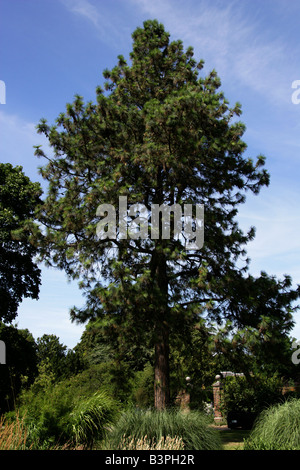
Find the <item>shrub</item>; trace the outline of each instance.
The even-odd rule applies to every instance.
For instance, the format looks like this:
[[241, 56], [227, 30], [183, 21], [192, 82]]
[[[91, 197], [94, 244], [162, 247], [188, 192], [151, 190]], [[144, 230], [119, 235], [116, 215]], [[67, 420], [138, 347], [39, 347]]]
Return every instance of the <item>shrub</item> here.
[[257, 420], [249, 438], [245, 441], [244, 450], [300, 450], [300, 399], [292, 399], [281, 404], [274, 405], [262, 412]]
[[184, 450], [215, 450], [221, 448], [220, 438], [218, 432], [210, 426], [209, 428], [210, 420], [204, 414], [197, 411], [191, 411], [186, 414], [174, 409], [170, 410], [156, 411], [131, 410], [124, 413], [120, 418], [109, 434], [105, 446], [105, 448], [117, 450], [120, 442], [129, 440], [133, 445], [137, 445], [138, 441], [147, 438], [153, 448], [162, 438], [181, 438], [184, 446]]
[[154, 396], [153, 389], [154, 375], [154, 371], [153, 366], [148, 362], [144, 367], [144, 369], [136, 372], [131, 380], [132, 389], [131, 394], [128, 401], [130, 401], [135, 405], [140, 408], [151, 408], [154, 404]]
[[20, 412], [24, 417], [24, 421], [28, 430], [28, 440], [31, 444], [33, 448], [46, 449], [50, 448], [55, 445], [66, 442], [69, 438], [69, 417], [74, 405], [72, 398], [65, 388], [60, 384], [52, 386], [45, 390], [41, 390], [35, 395], [32, 390], [23, 395], [23, 400], [26, 396], [26, 401], [21, 405]]
[[20, 405], [20, 414], [24, 417], [28, 432], [27, 440], [31, 443], [32, 448], [45, 449], [61, 446], [67, 444], [71, 445], [80, 443], [86, 447], [96, 438], [96, 434], [101, 439], [101, 427], [107, 421], [109, 423], [117, 409], [117, 402], [103, 391], [93, 392], [86, 387], [75, 381], [70, 379], [56, 384], [49, 384], [45, 387], [37, 388], [36, 384], [28, 391], [23, 393]]
[[275, 376], [267, 379], [264, 377], [255, 376], [251, 382], [251, 383], [243, 376], [235, 376], [231, 377], [225, 377], [223, 391], [221, 398], [221, 410], [224, 415], [232, 411], [236, 412], [259, 413], [268, 407], [281, 401], [282, 401], [281, 382], [282, 381]]

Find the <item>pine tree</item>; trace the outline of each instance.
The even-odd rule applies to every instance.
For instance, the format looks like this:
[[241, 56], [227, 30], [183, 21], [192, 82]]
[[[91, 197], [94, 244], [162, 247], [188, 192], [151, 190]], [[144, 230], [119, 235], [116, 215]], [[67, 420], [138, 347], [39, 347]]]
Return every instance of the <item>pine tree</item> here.
[[[72, 309], [72, 319], [81, 322], [99, 317], [105, 318], [107, 331], [114, 332], [121, 351], [128, 343], [151, 344], [155, 352], [155, 405], [157, 409], [164, 409], [169, 403], [169, 337], [176, 331], [183, 331], [186, 325], [195, 323], [201, 314], [219, 320], [226, 313], [233, 279], [242, 279], [248, 267], [247, 258], [242, 266], [237, 263], [245, 254], [245, 246], [254, 236], [254, 228], [243, 234], [236, 220], [238, 205], [244, 202], [246, 191], [258, 194], [261, 187], [269, 184], [269, 175], [264, 168], [265, 158], [260, 155], [254, 160], [244, 156], [246, 145], [242, 139], [246, 127], [237, 119], [241, 113], [240, 104], [231, 107], [220, 89], [221, 83], [215, 71], [202, 78], [203, 61], [196, 63], [191, 46], [185, 51], [181, 41], [171, 41], [162, 24], [150, 20], [134, 31], [130, 66], [122, 55], [113, 69], [104, 71], [105, 90], [98, 86], [96, 103], [85, 103], [78, 95], [51, 127], [43, 118], [37, 129], [47, 137], [55, 154], [41, 170], [43, 177], [49, 181], [49, 191], [40, 211], [39, 220], [44, 226], [40, 236], [39, 245], [43, 259], [67, 272], [68, 276], [79, 279], [87, 297], [86, 306]], [[119, 204], [119, 196], [127, 198], [128, 209], [137, 203], [145, 205], [150, 215], [152, 205], [204, 205], [204, 246], [200, 249], [186, 249], [185, 239], [173, 237], [176, 228], [171, 224], [170, 238], [158, 237], [139, 238], [135, 235], [125, 238]], [[116, 211], [115, 237], [97, 238], [97, 225], [103, 216], [97, 209], [101, 204], [110, 204]], [[36, 155], [46, 156], [41, 148], [37, 146]], [[148, 235], [153, 221], [148, 214]], [[128, 220], [136, 219], [137, 213], [132, 213]]]

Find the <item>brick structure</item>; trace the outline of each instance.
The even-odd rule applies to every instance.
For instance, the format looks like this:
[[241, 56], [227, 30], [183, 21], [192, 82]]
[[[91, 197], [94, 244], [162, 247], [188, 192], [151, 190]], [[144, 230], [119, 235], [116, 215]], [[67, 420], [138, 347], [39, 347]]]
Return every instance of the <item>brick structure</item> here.
[[[231, 376], [244, 376], [244, 373], [234, 373], [229, 371], [220, 372], [220, 375], [216, 375], [215, 380], [216, 380], [212, 386], [213, 392], [213, 403], [214, 421], [218, 422], [224, 419], [220, 410], [220, 405], [223, 387], [223, 382], [226, 377]], [[300, 383], [298, 382], [291, 386], [286, 386], [282, 387], [281, 391], [283, 395], [290, 392], [294, 392], [296, 396], [300, 394]]]
[[216, 378], [216, 381], [213, 385], [213, 400], [214, 420], [217, 421], [221, 421], [223, 418], [220, 409], [220, 405], [221, 393], [222, 389], [221, 376], [220, 375], [216, 375], [215, 380]]
[[223, 387], [222, 380], [228, 376], [242, 376], [245, 374], [239, 373], [234, 373], [229, 371], [225, 371], [220, 373], [222, 375], [216, 375], [215, 380], [216, 378], [216, 382], [212, 385], [213, 391], [213, 400], [214, 420], [217, 422], [223, 420], [223, 417], [220, 410], [220, 404]]

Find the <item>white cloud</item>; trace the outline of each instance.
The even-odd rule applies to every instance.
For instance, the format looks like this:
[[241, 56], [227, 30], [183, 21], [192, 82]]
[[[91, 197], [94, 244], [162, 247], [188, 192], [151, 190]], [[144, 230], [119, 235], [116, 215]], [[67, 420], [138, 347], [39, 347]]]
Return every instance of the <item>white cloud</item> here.
[[122, 9], [121, 11], [115, 10], [112, 15], [112, 5], [109, 5], [104, 2], [99, 2], [97, 1], [93, 3], [89, 0], [60, 0], [67, 10], [71, 13], [89, 22], [93, 27], [99, 39], [113, 47], [119, 49], [121, 44], [130, 38], [130, 33], [127, 24], [124, 24], [124, 13]]
[[243, 2], [232, 1], [220, 2], [211, 2], [204, 0], [197, 2], [184, 2], [184, 4], [172, 0], [130, 0], [144, 12], [164, 23], [166, 29], [170, 31], [172, 35], [184, 40], [186, 46], [190, 45], [194, 47], [196, 56], [205, 60], [209, 69], [215, 68], [222, 79], [226, 80], [234, 86], [236, 82], [255, 91], [263, 94], [273, 102], [278, 103], [290, 103], [290, 84], [296, 72], [296, 66], [289, 65], [286, 58], [286, 53], [290, 45], [285, 44], [282, 39], [268, 37], [268, 31], [261, 24], [259, 18], [251, 21], [245, 13]]
[[238, 219], [240, 227], [245, 231], [251, 226], [256, 227], [256, 236], [254, 240], [248, 244], [246, 249], [248, 254], [252, 261], [250, 267], [255, 271], [253, 274], [257, 275], [262, 269], [280, 278], [285, 274], [291, 275], [294, 283], [300, 283], [300, 242], [299, 235], [300, 229], [299, 202], [295, 196], [293, 190], [278, 184], [274, 189], [269, 188], [264, 192], [263, 197], [253, 198], [246, 204], [240, 208]]
[[100, 24], [101, 16], [98, 9], [87, 0], [62, 0], [64, 5], [73, 13], [77, 14], [84, 17], [85, 18], [93, 23], [96, 28], [100, 28]]
[[[21, 138], [22, 135], [22, 138], [29, 141], [33, 139], [34, 135], [38, 135], [37, 134], [34, 123], [23, 120], [18, 116], [16, 115], [9, 114], [2, 110], [0, 113], [0, 117], [1, 129], [5, 128], [6, 131], [10, 129], [18, 133]], [[6, 136], [6, 132], [1, 131], [1, 141]]]
[[48, 156], [52, 153], [49, 147], [48, 142], [44, 136], [37, 133], [36, 124], [25, 120], [14, 114], [9, 114], [5, 111], [0, 110], [0, 148], [1, 162], [5, 163], [8, 162], [15, 166], [21, 165], [26, 175], [33, 181], [44, 182], [38, 172], [38, 166], [42, 166], [46, 162], [37, 158], [34, 154], [34, 145], [42, 145]]
[[[99, 34], [101, 39], [108, 42], [118, 48], [130, 39], [129, 25], [138, 12], [140, 16], [158, 20], [162, 22], [174, 38], [183, 40], [186, 46], [193, 46], [198, 59], [205, 59], [207, 66], [207, 71], [215, 68], [226, 85], [234, 87], [238, 84], [263, 95], [272, 102], [290, 104], [291, 98], [290, 86], [293, 80], [297, 79], [297, 66], [296, 61], [291, 62], [290, 47], [280, 35], [274, 39], [266, 24], [262, 24], [259, 14], [250, 18], [245, 9], [248, 6], [237, 0], [229, 0], [225, 2], [203, 0], [197, 1], [188, 0], [184, 3], [177, 0], [129, 0], [125, 3], [120, 1], [120, 9], [114, 9], [113, 14], [104, 2], [92, 2], [92, 0], [61, 0], [64, 6], [73, 14], [80, 16], [91, 23]], [[280, 14], [281, 8], [281, 2], [277, 2], [274, 7]], [[260, 7], [254, 4], [253, 9]]]

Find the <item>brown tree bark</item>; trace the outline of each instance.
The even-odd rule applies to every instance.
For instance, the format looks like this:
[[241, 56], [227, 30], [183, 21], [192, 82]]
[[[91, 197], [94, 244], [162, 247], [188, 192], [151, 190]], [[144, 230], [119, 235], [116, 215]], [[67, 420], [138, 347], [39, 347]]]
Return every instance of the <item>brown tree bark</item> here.
[[155, 317], [156, 315], [155, 330], [155, 356], [154, 399], [155, 409], [162, 410], [168, 406], [170, 397], [169, 384], [169, 337], [168, 314], [169, 310], [168, 303], [168, 284], [166, 260], [162, 250], [158, 249], [155, 253], [152, 260], [155, 267], [155, 279], [157, 298], [155, 299], [156, 308]]
[[155, 345], [155, 366], [154, 389], [154, 401], [155, 409], [162, 410], [166, 408], [169, 404], [170, 393], [169, 388], [169, 334], [167, 325], [162, 323], [160, 326], [160, 330], [157, 341]]

